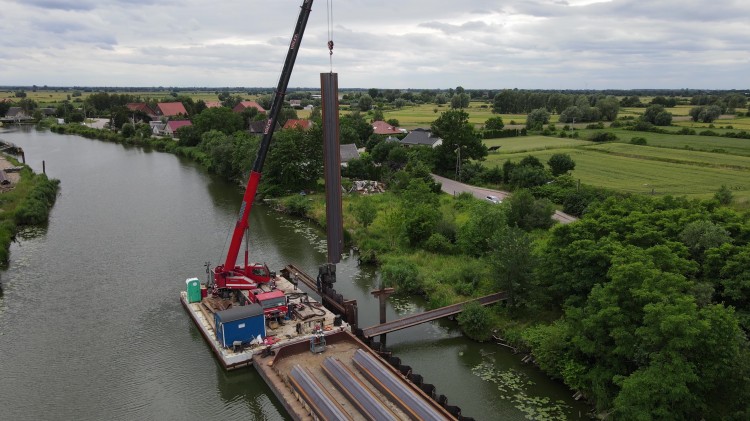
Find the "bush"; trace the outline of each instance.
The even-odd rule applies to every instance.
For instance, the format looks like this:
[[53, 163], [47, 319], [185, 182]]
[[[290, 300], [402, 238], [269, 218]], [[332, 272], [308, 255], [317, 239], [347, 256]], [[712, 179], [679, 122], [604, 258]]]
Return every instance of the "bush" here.
[[413, 263], [403, 259], [396, 259], [387, 262], [382, 266], [381, 275], [384, 285], [397, 287], [400, 292], [413, 293], [417, 293], [422, 292], [422, 287], [419, 281], [418, 271], [418, 267]]
[[492, 323], [492, 315], [491, 310], [475, 302], [465, 304], [463, 312], [457, 317], [459, 325], [465, 334], [472, 339], [482, 342], [490, 339], [492, 335], [491, 331]]
[[647, 145], [647, 140], [643, 137], [634, 137], [630, 139], [630, 144], [637, 145]]
[[613, 141], [618, 139], [616, 135], [614, 133], [608, 132], [602, 132], [598, 133], [595, 133], [590, 136], [589, 140], [593, 141], [594, 142], [602, 142]]
[[306, 217], [311, 208], [310, 202], [306, 196], [300, 195], [296, 195], [285, 199], [284, 204], [289, 214]]
[[452, 253], [453, 249], [453, 245], [443, 234], [437, 233], [433, 233], [423, 245], [424, 249], [431, 252], [443, 254], [448, 254]]

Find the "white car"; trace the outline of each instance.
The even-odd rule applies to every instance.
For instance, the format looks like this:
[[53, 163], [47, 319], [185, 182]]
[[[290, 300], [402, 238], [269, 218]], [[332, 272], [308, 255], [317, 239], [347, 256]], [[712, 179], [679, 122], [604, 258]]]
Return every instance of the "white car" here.
[[497, 197], [498, 196], [489, 195], [485, 197], [486, 200], [494, 204], [497, 204], [502, 203], [502, 200]]

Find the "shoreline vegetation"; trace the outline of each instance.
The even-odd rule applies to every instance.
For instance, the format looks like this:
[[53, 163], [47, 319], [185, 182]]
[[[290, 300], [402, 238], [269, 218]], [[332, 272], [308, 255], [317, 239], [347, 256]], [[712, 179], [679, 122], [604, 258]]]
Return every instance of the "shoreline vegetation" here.
[[[6, 268], [9, 260], [11, 242], [15, 240], [17, 234], [25, 227], [46, 224], [51, 210], [56, 200], [59, 189], [60, 180], [54, 179], [48, 179], [45, 174], [36, 174], [27, 166], [23, 166], [18, 178], [14, 180], [10, 188], [3, 188], [0, 194], [0, 265]], [[19, 165], [18, 161], [6, 155], [1, 155], [0, 161], [8, 162], [15, 166]]]
[[[360, 162], [344, 171], [344, 186], [348, 191], [355, 173], [375, 174], [390, 187], [385, 193], [369, 195], [349, 194], [344, 196], [345, 241], [356, 244], [363, 262], [378, 264], [384, 281], [404, 293], [423, 295], [433, 308], [502, 290], [510, 294], [508, 303], [490, 307], [470, 306], [458, 317], [459, 325], [470, 338], [489, 341], [497, 331], [507, 344], [527, 354], [546, 373], [587, 398], [599, 413], [622, 419], [649, 419], [660, 413], [660, 418], [746, 419], [750, 414], [750, 350], [746, 336], [750, 326], [750, 285], [746, 282], [750, 265], [750, 212], [731, 207], [735, 190], [723, 186], [712, 197], [652, 196], [587, 186], [569, 175], [570, 169], [554, 176], [532, 152], [493, 169], [472, 161], [463, 168], [464, 180], [514, 187], [514, 194], [500, 205], [478, 200], [468, 195], [444, 196], [430, 178], [429, 149], [373, 148]], [[52, 126], [52, 131], [147, 147], [186, 156], [227, 179], [240, 181], [258, 143], [242, 133], [207, 132], [191, 147], [169, 139], [127, 138], [119, 134], [76, 125]], [[307, 176], [308, 184], [291, 184], [285, 189], [261, 187], [276, 207], [325, 227], [324, 203], [316, 174], [304, 174], [305, 166], [280, 165], [264, 174], [265, 179], [297, 181]], [[310, 157], [309, 143], [320, 133], [283, 130], [273, 142], [285, 159], [295, 153]], [[556, 206], [583, 218], [574, 224], [553, 226], [549, 217]], [[452, 113], [459, 131], [449, 131], [448, 136], [471, 135], [460, 113]], [[591, 129], [572, 131], [577, 137]], [[275, 160], [273, 147], [268, 161]], [[288, 193], [304, 190], [306, 195]]]

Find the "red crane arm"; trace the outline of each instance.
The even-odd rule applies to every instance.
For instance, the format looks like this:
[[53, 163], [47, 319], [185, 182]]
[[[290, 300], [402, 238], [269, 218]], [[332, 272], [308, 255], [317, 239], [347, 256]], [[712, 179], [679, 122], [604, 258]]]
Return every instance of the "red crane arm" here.
[[282, 107], [288, 84], [312, 6], [314, 0], [304, 0], [301, 9], [278, 84], [260, 145], [258, 153], [248, 180], [242, 203], [231, 241], [224, 264], [215, 268], [215, 277], [219, 287], [224, 287], [222, 280], [234, 271], [243, 236], [248, 227], [248, 218], [255, 198], [263, 167], [280, 111]]

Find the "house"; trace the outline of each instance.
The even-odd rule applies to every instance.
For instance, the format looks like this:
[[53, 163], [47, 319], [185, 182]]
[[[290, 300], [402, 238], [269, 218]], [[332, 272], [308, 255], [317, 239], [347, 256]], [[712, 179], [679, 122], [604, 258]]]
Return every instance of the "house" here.
[[242, 101], [233, 108], [233, 112], [240, 113], [246, 109], [251, 108], [255, 108], [261, 113], [265, 113], [266, 110], [259, 104], [257, 102], [253, 101]]
[[346, 166], [346, 163], [354, 159], [359, 159], [359, 153], [355, 144], [340, 144], [340, 157], [342, 166]]
[[391, 125], [384, 121], [376, 121], [372, 123], [373, 130], [373, 134], [380, 135], [392, 135], [403, 134], [402, 130], [397, 127]]
[[152, 109], [147, 103], [129, 103], [125, 105], [130, 111], [135, 112], [139, 112], [139, 111], [144, 113], [152, 119], [156, 119], [157, 112]]
[[[248, 131], [251, 134], [263, 134], [265, 130], [265, 127], [268, 121], [268, 119], [259, 121], [254, 120], [249, 122], [249, 126]], [[274, 132], [280, 131], [282, 126], [277, 122], [275, 127]]]
[[289, 102], [290, 106], [295, 107], [301, 107], [301, 100], [297, 99], [291, 99], [293, 100], [289, 100]]
[[219, 101], [204, 101], [206, 108], [217, 108], [222, 106], [222, 103]]
[[170, 102], [168, 103], [158, 103], [157, 106], [158, 110], [157, 111], [158, 115], [166, 117], [172, 117], [180, 115], [187, 116], [188, 113], [184, 106], [181, 102]]
[[155, 135], [164, 135], [164, 134], [167, 124], [158, 120], [154, 120], [156, 121], [150, 121], [149, 124], [152, 130], [152, 134]]
[[405, 137], [400, 141], [401, 144], [407, 146], [429, 146], [434, 148], [442, 144], [442, 139], [436, 136], [432, 136], [431, 130], [422, 128], [418, 128], [413, 130]]
[[188, 120], [173, 120], [167, 122], [164, 130], [164, 134], [170, 136], [174, 136], [179, 128], [187, 126], [191, 126], [193, 124]]
[[284, 124], [283, 128], [286, 129], [295, 128], [299, 128], [303, 130], [309, 130], [312, 126], [313, 122], [309, 120], [290, 119]]

